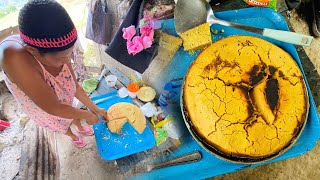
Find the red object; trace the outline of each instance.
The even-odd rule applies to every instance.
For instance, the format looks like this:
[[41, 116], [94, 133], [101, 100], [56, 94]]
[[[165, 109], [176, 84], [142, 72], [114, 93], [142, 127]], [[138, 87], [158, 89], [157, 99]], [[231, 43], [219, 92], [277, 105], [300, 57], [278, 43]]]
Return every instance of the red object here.
[[157, 116], [157, 119], [160, 123], [160, 121], [164, 120], [165, 116], [164, 118], [161, 114]]
[[74, 41], [77, 37], [77, 31], [75, 27], [73, 30], [63, 37], [59, 38], [47, 39], [46, 38], [42, 39], [31, 38], [27, 36], [20, 32], [20, 36], [22, 40], [29, 44], [33, 45], [37, 47], [47, 48], [58, 47], [62, 47], [67, 45]]
[[0, 120], [0, 131], [2, 131], [9, 127], [10, 127], [10, 123], [6, 121]]

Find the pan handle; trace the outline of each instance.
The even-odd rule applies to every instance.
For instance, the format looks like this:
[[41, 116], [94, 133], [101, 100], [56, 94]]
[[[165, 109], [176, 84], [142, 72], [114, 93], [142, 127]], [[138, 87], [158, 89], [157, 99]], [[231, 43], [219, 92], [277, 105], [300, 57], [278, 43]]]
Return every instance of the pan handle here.
[[202, 159], [201, 153], [198, 151], [197, 151], [184, 155], [178, 157], [165, 162], [159, 163], [160, 164], [155, 164], [152, 169], [157, 169], [165, 167], [177, 165], [186, 164], [194, 162], [196, 162]]

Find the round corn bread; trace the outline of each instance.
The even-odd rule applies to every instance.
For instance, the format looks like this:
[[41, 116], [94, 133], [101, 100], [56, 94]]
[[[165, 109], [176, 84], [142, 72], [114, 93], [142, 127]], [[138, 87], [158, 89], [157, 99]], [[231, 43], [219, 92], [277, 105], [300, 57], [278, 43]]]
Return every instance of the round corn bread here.
[[306, 120], [308, 112], [308, 97], [302, 73], [293, 58], [286, 52], [280, 48], [266, 41], [259, 38], [248, 36], [232, 36], [217, 41], [201, 52], [190, 66], [185, 78], [182, 102], [186, 113], [193, 129], [199, 138], [218, 151], [229, 157], [252, 158], [264, 158], [278, 153], [283, 149], [289, 146], [300, 132]]

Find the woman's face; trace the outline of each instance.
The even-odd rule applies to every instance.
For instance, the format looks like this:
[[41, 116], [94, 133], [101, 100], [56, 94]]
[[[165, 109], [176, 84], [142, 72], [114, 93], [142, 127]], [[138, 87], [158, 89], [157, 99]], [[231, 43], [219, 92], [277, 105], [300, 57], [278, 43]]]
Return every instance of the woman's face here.
[[70, 48], [63, 51], [50, 53], [46, 53], [40, 54], [41, 58], [42, 58], [46, 65], [53, 67], [58, 67], [56, 68], [63, 66], [65, 64], [70, 63], [73, 49], [73, 47]]

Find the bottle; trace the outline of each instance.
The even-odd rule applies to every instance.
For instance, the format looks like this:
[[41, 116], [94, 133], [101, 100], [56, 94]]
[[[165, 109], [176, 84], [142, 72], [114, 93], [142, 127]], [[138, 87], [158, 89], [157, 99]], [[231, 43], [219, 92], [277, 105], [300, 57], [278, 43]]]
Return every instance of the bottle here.
[[177, 78], [179, 79], [174, 79], [169, 82], [165, 84], [163, 92], [160, 95], [158, 101], [159, 106], [165, 107], [169, 105], [167, 104], [172, 104], [176, 102], [177, 101], [179, 97], [179, 93], [181, 85], [182, 84], [177, 84], [177, 82], [182, 80], [182, 78]]

